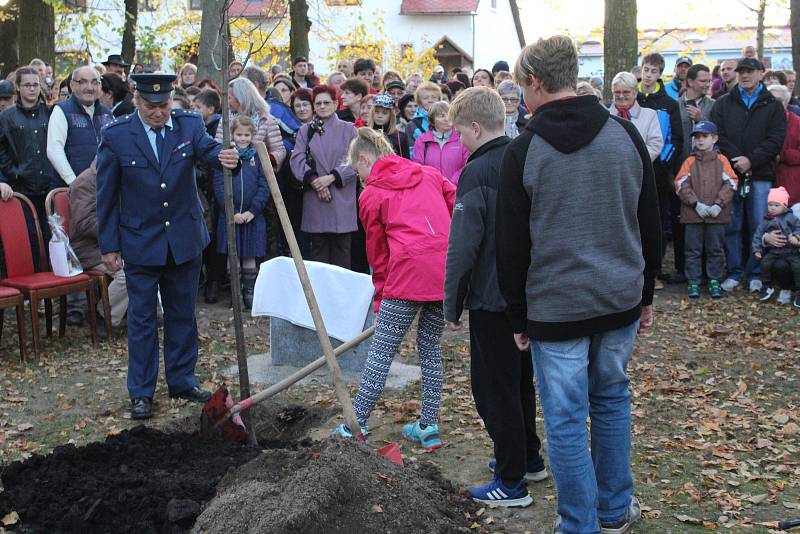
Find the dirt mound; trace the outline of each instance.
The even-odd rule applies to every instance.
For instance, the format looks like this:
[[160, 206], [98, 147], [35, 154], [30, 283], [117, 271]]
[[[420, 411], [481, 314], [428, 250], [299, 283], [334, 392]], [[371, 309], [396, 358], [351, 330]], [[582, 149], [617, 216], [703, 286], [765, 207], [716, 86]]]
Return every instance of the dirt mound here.
[[[141, 426], [84, 447], [67, 446], [57, 447], [50, 455], [33, 457], [23, 462], [15, 462], [2, 469], [4, 493], [0, 493], [0, 517], [15, 510], [21, 518], [19, 530], [23, 532], [74, 533], [181, 533], [191, 528], [202, 506], [216, 495], [216, 486], [228, 471], [248, 462], [260, 454], [261, 450], [226, 443], [215, 436], [203, 436], [192, 430], [197, 428], [197, 418], [180, 425], [185, 432], [168, 433]], [[312, 427], [331, 415], [331, 408], [288, 406], [276, 404], [261, 405], [253, 411], [256, 434], [262, 447], [298, 448], [312, 443], [304, 438]]]
[[426, 463], [398, 466], [377, 455], [367, 447], [350, 440], [333, 438], [298, 451], [270, 450], [226, 476], [220, 484], [218, 497], [209, 503], [197, 520], [193, 532], [197, 534], [248, 533], [313, 534], [351, 534], [355, 532], [410, 533], [451, 533], [470, 532], [470, 523], [463, 513], [476, 511], [473, 503], [459, 494], [441, 478], [434, 467]]
[[169, 434], [142, 426], [106, 439], [105, 443], [95, 443], [82, 447], [66, 446], [58, 447], [49, 456], [35, 456], [24, 462], [10, 464], [1, 475], [5, 491], [0, 496], [0, 516], [15, 509], [20, 516], [22, 530], [31, 532], [132, 533], [182, 532], [192, 525], [202, 503], [214, 497], [216, 485], [229, 468], [238, 466], [254, 458], [260, 451], [184, 433]]

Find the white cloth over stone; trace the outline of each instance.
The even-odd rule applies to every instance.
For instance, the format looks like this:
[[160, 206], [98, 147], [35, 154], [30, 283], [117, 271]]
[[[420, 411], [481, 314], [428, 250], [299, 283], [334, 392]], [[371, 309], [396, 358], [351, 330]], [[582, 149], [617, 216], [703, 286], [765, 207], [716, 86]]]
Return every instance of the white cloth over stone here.
[[[305, 261], [305, 265], [329, 336], [344, 342], [349, 340], [361, 333], [372, 301], [374, 291], [371, 276], [355, 272], [336, 266], [319, 262]], [[255, 286], [251, 316], [268, 316], [281, 318], [299, 326], [315, 330], [313, 320], [293, 261], [290, 257], [279, 256], [261, 264]]]

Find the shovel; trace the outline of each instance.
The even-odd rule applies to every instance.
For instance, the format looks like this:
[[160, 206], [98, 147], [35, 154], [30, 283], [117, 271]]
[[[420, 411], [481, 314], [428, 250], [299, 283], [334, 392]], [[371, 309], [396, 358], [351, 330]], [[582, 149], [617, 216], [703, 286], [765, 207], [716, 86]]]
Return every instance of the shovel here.
[[[325, 360], [329, 368], [336, 395], [343, 409], [343, 415], [348, 426], [352, 429], [353, 435], [363, 442], [367, 441], [360, 431], [360, 427], [354, 413], [351, 399], [323, 320], [292, 227], [265, 145], [259, 141], [256, 148], [287, 241], [293, 258], [323, 352]], [[219, 417], [212, 419], [212, 428], [228, 410], [233, 410], [233, 403], [226, 389], [220, 388], [208, 402], [208, 410], [204, 405], [203, 420], [209, 414], [219, 414]], [[231, 421], [223, 431], [223, 436], [238, 440], [246, 431], [240, 421], [236, 422], [232, 414], [218, 425]]]
[[[221, 428], [223, 439], [237, 443], [245, 443], [247, 436], [247, 431], [238, 414], [287, 389], [326, 364], [325, 356], [322, 356], [301, 369], [259, 393], [234, 404], [226, 385], [221, 386], [204, 405], [201, 420], [201, 430], [205, 432]], [[355, 347], [373, 335], [376, 327], [372, 326], [351, 340], [341, 345], [334, 350], [334, 355], [337, 357]]]

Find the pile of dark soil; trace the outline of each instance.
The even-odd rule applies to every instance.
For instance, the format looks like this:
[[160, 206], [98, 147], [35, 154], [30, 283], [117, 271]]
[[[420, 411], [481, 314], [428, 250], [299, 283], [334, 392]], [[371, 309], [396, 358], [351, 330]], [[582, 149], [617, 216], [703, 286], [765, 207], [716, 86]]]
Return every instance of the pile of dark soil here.
[[[22, 532], [73, 533], [182, 533], [191, 528], [203, 505], [215, 496], [218, 483], [228, 471], [248, 462], [260, 454], [261, 450], [227, 443], [212, 435], [198, 435], [196, 419], [184, 425], [185, 432], [168, 433], [141, 426], [84, 447], [66, 446], [58, 447], [48, 456], [35, 456], [23, 462], [16, 462], [2, 468], [3, 491], [0, 495], [0, 517], [14, 510], [21, 516], [17, 529]], [[252, 411], [257, 434], [261, 446], [296, 448], [311, 442], [302, 440], [311, 428], [330, 415], [330, 408], [305, 409], [297, 406], [273, 405], [261, 405]]]
[[140, 426], [107, 439], [104, 443], [95, 443], [82, 447], [67, 446], [57, 447], [49, 456], [35, 456], [24, 462], [13, 463], [4, 469], [2, 476], [4, 491], [0, 496], [0, 516], [15, 510], [21, 518], [20, 529], [24, 532], [75, 533], [130, 533], [183, 532], [192, 526], [202, 504], [214, 497], [216, 486], [229, 468], [244, 464], [259, 454], [259, 450], [183, 433], [170, 434]]
[[197, 520], [193, 534], [249, 533], [312, 534], [395, 533], [402, 534], [469, 533], [471, 522], [464, 513], [477, 510], [472, 501], [458, 494], [450, 484], [442, 479], [435, 467], [425, 461], [400, 467], [379, 456], [367, 447], [352, 440], [333, 438], [296, 451], [270, 450], [226, 476], [218, 487], [218, 497], [211, 501]]

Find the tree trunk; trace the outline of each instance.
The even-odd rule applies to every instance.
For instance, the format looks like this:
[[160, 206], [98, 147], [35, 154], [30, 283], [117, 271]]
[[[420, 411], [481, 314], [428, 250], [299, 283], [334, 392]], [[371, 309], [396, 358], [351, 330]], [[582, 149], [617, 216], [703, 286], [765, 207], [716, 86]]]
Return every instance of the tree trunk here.
[[604, 53], [604, 100], [611, 101], [611, 82], [617, 73], [631, 69], [638, 61], [637, 6], [636, 0], [605, 0]]
[[309, 41], [308, 37], [311, 26], [311, 22], [308, 17], [308, 4], [306, 0], [291, 0], [289, 5], [290, 15], [290, 60], [300, 56], [308, 58], [309, 52]]
[[214, 80], [224, 91], [223, 78], [223, 71], [227, 74], [227, 66], [224, 34], [223, 30], [223, 13], [229, 3], [225, 0], [202, 0], [202, 12], [201, 31], [198, 54], [198, 80], [207, 79]]
[[756, 47], [756, 53], [758, 58], [763, 61], [764, 55], [764, 39], [765, 19], [765, 15], [767, 0], [759, 0], [759, 3], [757, 13]]
[[34, 58], [38, 58], [52, 65], [55, 61], [55, 28], [53, 7], [46, 0], [25, 0], [19, 3], [19, 11], [17, 40], [19, 44], [19, 55], [20, 63], [27, 64]]
[[19, 62], [19, 52], [17, 36], [18, 26], [18, 10], [16, 0], [12, 0], [2, 11], [4, 16], [4, 20], [0, 21], [0, 77], [4, 78], [11, 72], [15, 70]]
[[122, 56], [124, 61], [129, 64], [133, 64], [136, 51], [136, 36], [138, 13], [138, 0], [125, 0], [125, 19], [122, 42]]
[[[236, 244], [236, 226], [234, 222], [234, 212], [231, 169], [223, 169], [225, 218], [227, 231], [227, 246], [232, 300], [237, 360], [239, 376], [239, 396], [240, 400], [251, 397], [250, 389], [248, 363], [243, 327], [243, 319], [239, 260]], [[227, 65], [229, 61], [230, 40], [230, 32], [228, 15], [228, 5], [224, 2], [220, 14], [220, 37], [219, 42], [224, 66], [219, 73], [221, 80], [221, 121], [219, 127], [223, 128], [223, 148], [231, 147], [230, 124], [230, 113], [227, 96], [229, 89], [228, 85], [229, 77]], [[249, 410], [241, 413], [243, 422], [248, 429], [248, 438], [251, 445], [258, 446], [255, 429]], [[205, 11], [202, 19], [205, 25]]]
[[[791, 0], [790, 7], [790, 24], [792, 43], [792, 50], [793, 70], [797, 71], [800, 67], [800, 0]], [[797, 96], [800, 85], [796, 85], [794, 93]]]

